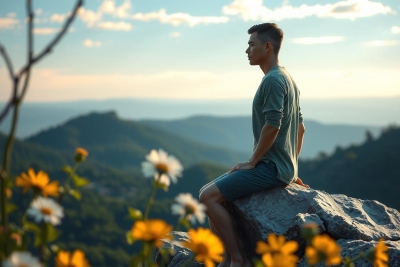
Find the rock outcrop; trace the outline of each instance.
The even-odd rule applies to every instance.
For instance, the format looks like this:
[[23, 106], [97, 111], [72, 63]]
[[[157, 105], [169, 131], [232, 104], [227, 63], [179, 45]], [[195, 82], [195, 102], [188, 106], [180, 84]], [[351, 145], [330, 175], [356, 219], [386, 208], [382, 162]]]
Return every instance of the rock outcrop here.
[[[301, 229], [304, 224], [312, 222], [318, 225], [321, 233], [328, 233], [342, 248], [342, 257], [349, 256], [353, 257], [375, 245], [379, 238], [384, 238], [389, 250], [389, 266], [394, 267], [400, 266], [400, 214], [397, 210], [387, 207], [378, 201], [357, 199], [342, 195], [332, 195], [322, 191], [304, 188], [295, 184], [268, 190], [226, 203], [226, 208], [234, 218], [236, 230], [241, 244], [245, 252], [250, 259], [257, 257], [255, 250], [257, 241], [264, 240], [272, 232], [278, 235], [284, 235], [287, 240], [296, 240], [299, 244], [299, 249], [297, 253], [300, 258], [298, 266], [305, 266], [306, 259], [304, 257], [305, 241], [301, 236]], [[176, 253], [168, 266], [172, 267], [177, 266], [190, 256], [190, 252], [179, 246], [179, 242], [164, 244], [175, 249]], [[366, 260], [360, 260], [356, 262], [356, 266], [373, 266]], [[178, 240], [186, 239], [186, 233], [174, 233]], [[201, 264], [193, 262], [190, 267], [197, 267]]]

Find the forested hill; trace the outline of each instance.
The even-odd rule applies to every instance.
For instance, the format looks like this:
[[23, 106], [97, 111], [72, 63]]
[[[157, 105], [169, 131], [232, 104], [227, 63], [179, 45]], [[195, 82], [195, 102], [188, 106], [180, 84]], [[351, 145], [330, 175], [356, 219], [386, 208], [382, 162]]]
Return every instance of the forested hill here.
[[244, 153], [232, 151], [224, 148], [219, 148], [208, 145], [198, 143], [162, 130], [143, 125], [136, 122], [119, 119], [114, 111], [106, 113], [92, 113], [72, 119], [64, 124], [42, 131], [26, 140], [27, 142], [39, 144], [43, 146], [62, 151], [71, 151], [78, 146], [83, 147], [90, 152], [90, 158], [95, 161], [106, 164], [121, 169], [128, 170], [138, 165], [144, 160], [144, 156], [152, 149], [157, 149], [161, 148], [169, 153], [174, 155], [186, 166], [199, 162], [207, 161], [229, 166], [237, 162], [248, 159], [248, 155]]
[[323, 190], [329, 193], [333, 193], [344, 194], [356, 198], [377, 200], [390, 207], [400, 210], [400, 199], [399, 195], [400, 183], [400, 128], [396, 128], [392, 126], [385, 129], [380, 137], [376, 139], [370, 138], [361, 145], [344, 148], [338, 147], [333, 155], [329, 157], [320, 157], [319, 159], [308, 161], [301, 161], [299, 168], [299, 176], [313, 188]]

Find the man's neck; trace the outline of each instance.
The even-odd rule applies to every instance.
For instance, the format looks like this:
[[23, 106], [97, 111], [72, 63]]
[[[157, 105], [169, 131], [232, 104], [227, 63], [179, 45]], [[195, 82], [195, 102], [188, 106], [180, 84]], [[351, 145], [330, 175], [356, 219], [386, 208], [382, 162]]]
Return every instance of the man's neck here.
[[274, 67], [279, 65], [279, 62], [278, 57], [273, 57], [268, 60], [264, 62], [266, 63], [260, 64], [260, 67], [264, 74], [265, 75]]

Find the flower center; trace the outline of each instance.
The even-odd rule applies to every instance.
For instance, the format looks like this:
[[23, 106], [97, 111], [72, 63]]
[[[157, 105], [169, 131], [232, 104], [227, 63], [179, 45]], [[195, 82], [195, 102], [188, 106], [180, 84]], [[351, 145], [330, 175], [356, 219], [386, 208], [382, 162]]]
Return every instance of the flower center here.
[[160, 175], [161, 174], [168, 173], [168, 166], [166, 164], [162, 163], [159, 163], [155, 165], [156, 169]]
[[202, 243], [201, 243], [197, 245], [197, 254], [204, 255], [208, 255], [208, 247]]
[[44, 207], [40, 209], [40, 212], [45, 215], [51, 215], [52, 214], [52, 210], [48, 208]]
[[193, 214], [194, 214], [195, 210], [196, 210], [194, 205], [187, 204], [186, 206], [185, 204], [185, 213], [186, 215]]

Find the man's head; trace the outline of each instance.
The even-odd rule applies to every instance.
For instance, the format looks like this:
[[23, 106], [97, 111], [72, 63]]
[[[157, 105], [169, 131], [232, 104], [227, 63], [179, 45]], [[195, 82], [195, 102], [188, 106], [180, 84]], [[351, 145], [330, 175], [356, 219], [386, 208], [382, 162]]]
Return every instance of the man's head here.
[[275, 54], [278, 54], [282, 43], [283, 37], [283, 31], [279, 28], [277, 24], [273, 23], [264, 23], [262, 24], [254, 25], [248, 30], [248, 34], [250, 34], [257, 33], [257, 37], [261, 42], [263, 44], [270, 42], [273, 47]]

